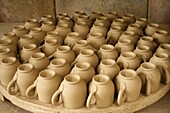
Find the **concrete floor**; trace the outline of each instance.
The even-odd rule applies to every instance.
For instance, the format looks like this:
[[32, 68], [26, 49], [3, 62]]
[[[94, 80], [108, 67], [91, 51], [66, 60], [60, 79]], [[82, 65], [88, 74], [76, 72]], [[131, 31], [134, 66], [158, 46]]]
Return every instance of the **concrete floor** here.
[[[170, 90], [165, 96], [155, 103], [148, 107], [141, 110], [135, 113], [170, 113]], [[10, 102], [7, 100], [4, 101], [6, 102], [1, 102], [0, 100], [0, 113], [31, 113], [29, 112], [24, 110], [14, 105]], [[0, 38], [5, 32], [10, 31], [12, 31], [12, 28], [17, 25], [19, 25], [22, 23], [15, 24], [17, 23], [0, 23]], [[168, 28], [168, 31], [170, 31], [170, 26], [166, 27]]]

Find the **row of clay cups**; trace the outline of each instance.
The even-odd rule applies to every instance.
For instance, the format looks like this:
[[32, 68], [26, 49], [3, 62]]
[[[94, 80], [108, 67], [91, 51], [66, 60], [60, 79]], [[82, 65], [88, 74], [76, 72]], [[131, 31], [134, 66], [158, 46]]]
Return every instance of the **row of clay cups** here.
[[[139, 65], [141, 62], [145, 62], [150, 60], [151, 57], [155, 57], [151, 55], [154, 54], [150, 51], [144, 51], [142, 54], [142, 50], [148, 50], [148, 47], [143, 45], [139, 45], [134, 51], [134, 53], [127, 53], [129, 52], [124, 53], [125, 51], [119, 56], [118, 57], [118, 53], [114, 48], [114, 46], [110, 45], [102, 45], [99, 51], [98, 50], [96, 54], [93, 50], [89, 49], [85, 49], [80, 52], [76, 58], [76, 56], [75, 52], [68, 46], [60, 46], [58, 47], [56, 52], [51, 56], [49, 57], [58, 58], [63, 58], [72, 66], [79, 61], [84, 61], [88, 62], [92, 65], [95, 70], [99, 63], [99, 60], [106, 59], [110, 59], [117, 60], [121, 68], [126, 68], [131, 67], [132, 69], [136, 69]], [[40, 59], [43, 63], [43, 59], [46, 63], [43, 65], [39, 65], [41, 66], [39, 67], [44, 66], [42, 69], [48, 65], [50, 61], [48, 57], [43, 53], [41, 53], [40, 49], [35, 46], [37, 45], [33, 44], [29, 44], [23, 47], [25, 48], [20, 52], [19, 57], [22, 62], [34, 62], [31, 60]], [[159, 59], [163, 58], [161, 59], [169, 59], [169, 48], [170, 48], [169, 44], [161, 44], [157, 49], [155, 54], [158, 54], [159, 55], [154, 55]], [[15, 56], [15, 55], [11, 53], [9, 48], [1, 48], [1, 59], [8, 56]], [[120, 64], [125, 62], [121, 60], [123, 59], [128, 59], [128, 57], [133, 57], [135, 64], [133, 64], [133, 62], [127, 65], [128, 64]], [[157, 53], [161, 52], [165, 54], [161, 55], [160, 55]]]
[[[34, 98], [37, 96], [40, 101], [44, 103], [51, 103], [55, 105], [61, 103], [59, 102], [63, 102], [65, 107], [70, 108], [76, 108], [83, 107], [86, 101], [87, 93], [87, 87], [84, 81], [79, 79], [81, 79], [80, 75], [74, 74], [65, 75], [64, 80], [61, 84], [61, 79], [58, 74], [57, 76], [55, 73], [56, 72], [49, 69], [46, 69], [41, 71], [38, 77], [38, 72], [36, 69], [32, 69], [33, 65], [29, 64], [23, 64], [18, 67], [18, 71], [15, 74], [15, 75], [8, 85], [7, 88], [8, 93], [12, 94], [16, 94], [19, 90], [20, 94], [20, 95], [25, 96], [25, 95], [30, 98]], [[141, 69], [141, 71], [139, 67], [136, 73], [133, 69], [127, 69], [121, 70], [115, 80], [116, 88], [118, 92], [117, 102], [120, 106], [124, 101], [129, 102], [136, 101], [139, 97], [142, 86], [142, 85], [140, 77], [142, 78], [143, 78], [145, 75], [148, 81], [143, 80], [142, 82], [147, 82], [148, 87], [147, 85], [146, 91], [148, 96], [151, 92], [158, 90], [161, 76], [160, 73], [154, 64], [150, 63], [143, 63]], [[89, 91], [90, 91], [89, 95], [87, 99], [87, 107], [91, 107], [91, 100], [94, 95], [96, 96], [96, 107], [107, 107], [113, 104], [115, 91], [114, 85], [110, 78], [106, 75], [100, 75], [94, 76], [89, 86]], [[57, 103], [58, 96], [61, 94], [63, 100], [58, 101]], [[14, 85], [15, 87], [15, 91], [11, 91], [11, 87]], [[134, 83], [138, 83], [139, 84], [134, 87]], [[139, 77], [137, 73], [141, 74], [141, 76]], [[34, 94], [30, 93], [34, 90]], [[145, 71], [145, 72], [142, 71], [143, 67]], [[44, 84], [49, 84], [45, 87]], [[144, 90], [146, 86], [146, 85], [143, 86]], [[106, 90], [105, 93], [103, 93], [103, 90]], [[105, 104], [102, 104], [104, 100]], [[29, 81], [31, 83], [28, 83], [28, 79]], [[28, 87], [26, 88], [24, 90], [24, 87]], [[146, 75], [144, 74], [146, 71]], [[79, 100], [78, 102], [75, 100]], [[157, 74], [154, 73], [156, 72]], [[16, 86], [15, 84], [16, 81]], [[69, 89], [71, 88], [72, 90]]]

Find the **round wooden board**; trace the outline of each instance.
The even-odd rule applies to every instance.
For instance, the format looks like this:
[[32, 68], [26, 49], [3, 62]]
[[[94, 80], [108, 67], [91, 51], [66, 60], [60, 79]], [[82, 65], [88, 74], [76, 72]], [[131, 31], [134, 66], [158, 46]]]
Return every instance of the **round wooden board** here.
[[162, 97], [169, 91], [170, 87], [170, 85], [167, 85], [161, 84], [159, 89], [157, 92], [150, 94], [152, 95], [146, 96], [141, 94], [138, 100], [135, 101], [130, 103], [124, 103], [123, 105], [119, 106], [116, 104], [116, 101], [112, 106], [105, 108], [99, 108], [93, 107], [89, 109], [85, 107], [77, 109], [68, 109], [64, 107], [62, 106], [64, 105], [54, 106], [50, 104], [44, 104], [39, 101], [36, 99], [27, 99], [29, 98], [19, 96], [18, 94], [14, 96], [7, 93], [6, 88], [1, 85], [0, 84], [0, 89], [1, 93], [5, 98], [9, 100], [15, 105], [29, 111], [39, 113], [47, 113], [45, 112], [52, 113], [89, 113], [126, 113], [132, 113], [136, 111], [140, 110], [154, 103], [160, 99]]

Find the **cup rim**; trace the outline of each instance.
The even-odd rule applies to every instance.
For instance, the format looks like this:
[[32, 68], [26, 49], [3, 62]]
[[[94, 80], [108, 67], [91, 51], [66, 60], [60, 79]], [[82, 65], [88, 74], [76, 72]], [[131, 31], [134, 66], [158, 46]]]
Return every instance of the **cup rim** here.
[[0, 39], [0, 44], [4, 45], [5, 46], [6, 46], [12, 43], [13, 42], [9, 39]]
[[76, 84], [80, 82], [81, 81], [81, 77], [80, 76], [76, 74], [71, 73], [67, 75], [64, 77], [64, 82], [68, 83], [69, 84]]
[[9, 38], [16, 36], [16, 33], [12, 32], [7, 32], [2, 35]]
[[134, 59], [136, 56], [137, 55], [133, 52], [123, 52], [122, 54], [121, 52], [121, 57], [125, 58], [126, 59]]
[[23, 73], [32, 71], [34, 68], [33, 64], [29, 63], [24, 63], [26, 64], [22, 64], [17, 67], [17, 69], [18, 71]]
[[167, 50], [169, 50], [170, 52], [170, 44], [169, 44], [163, 43], [165, 44], [160, 44], [160, 48]]
[[50, 65], [54, 66], [55, 67], [60, 67], [66, 64], [66, 60], [62, 58], [56, 58], [52, 60], [51, 59]]
[[102, 85], [107, 83], [110, 79], [108, 75], [102, 74], [99, 74], [95, 75], [92, 79], [92, 80], [95, 84]]
[[[135, 71], [131, 69], [124, 69], [120, 71], [119, 74], [121, 78], [129, 80], [132, 79], [134, 79], [137, 75], [136, 71]], [[131, 75], [133, 76], [129, 76], [129, 74], [127, 77], [128, 72], [129, 73], [133, 74]], [[125, 75], [125, 74], [126, 74], [126, 75]]]
[[60, 45], [57, 49], [57, 51], [64, 53], [66, 53], [72, 50], [71, 49], [69, 46], [63, 45], [61, 47]]
[[94, 53], [94, 51], [90, 49], [82, 49], [84, 50], [80, 51], [80, 55], [85, 56], [92, 56]]
[[59, 34], [59, 32], [57, 31], [49, 31], [47, 34], [47, 36], [58, 36]]
[[32, 39], [34, 37], [30, 34], [27, 34], [23, 35], [19, 38], [24, 39], [28, 40], [26, 39]]
[[36, 49], [37, 47], [37, 45], [35, 44], [27, 44], [23, 46], [23, 50], [31, 50], [29, 51]]
[[166, 53], [164, 52], [156, 52], [155, 54], [154, 52], [154, 57], [158, 59], [164, 59], [164, 60], [168, 58], [170, 56]]
[[105, 44], [101, 46], [100, 45], [100, 50], [108, 52], [106, 51], [113, 51], [114, 50], [114, 46], [110, 44]]
[[140, 67], [144, 70], [154, 70], [156, 67], [156, 65], [150, 62], [146, 62], [142, 63]]
[[56, 74], [57, 73], [53, 70], [49, 69], [45, 69], [43, 70], [39, 73], [39, 77], [42, 79], [47, 80], [53, 78]]
[[17, 59], [14, 57], [8, 56], [10, 57], [6, 57], [1, 60], [1, 64], [6, 65], [10, 65], [15, 63], [16, 61], [17, 63]]
[[75, 68], [79, 70], [86, 70], [90, 68], [91, 66], [91, 64], [87, 62], [79, 61], [81, 62], [77, 62], [74, 67]]
[[78, 40], [75, 44], [79, 46], [84, 46], [88, 44], [87, 40]]
[[107, 67], [112, 67], [116, 65], [116, 61], [112, 59], [102, 59], [100, 63], [100, 65]]
[[11, 50], [8, 48], [0, 48], [0, 54], [5, 54], [10, 53]]
[[44, 58], [45, 58], [46, 55], [44, 53], [40, 52], [36, 52], [32, 54], [31, 53], [30, 59], [33, 59], [40, 60]]

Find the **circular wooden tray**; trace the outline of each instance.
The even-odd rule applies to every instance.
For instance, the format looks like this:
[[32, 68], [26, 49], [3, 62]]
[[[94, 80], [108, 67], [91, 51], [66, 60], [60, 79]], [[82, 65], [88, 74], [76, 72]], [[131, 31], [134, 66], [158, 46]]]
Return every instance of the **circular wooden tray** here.
[[169, 83], [168, 85], [161, 84], [158, 91], [148, 96], [146, 96], [142, 94], [140, 95], [139, 99], [133, 102], [129, 103], [124, 103], [123, 105], [119, 106], [116, 104], [116, 101], [112, 106], [105, 108], [99, 108], [93, 107], [89, 109], [86, 107], [81, 108], [77, 109], [68, 109], [64, 107], [62, 106], [64, 105], [54, 106], [50, 104], [44, 104], [39, 101], [36, 99], [27, 99], [29, 98], [19, 96], [18, 94], [14, 96], [15, 95], [9, 95], [6, 90], [6, 87], [2, 87], [4, 86], [0, 85], [0, 91], [3, 96], [7, 99], [9, 100], [15, 105], [29, 111], [39, 113], [76, 113], [100, 113], [98, 112], [103, 113], [132, 113], [136, 111], [140, 110], [154, 103], [160, 99], [162, 97], [169, 91], [170, 87]]

